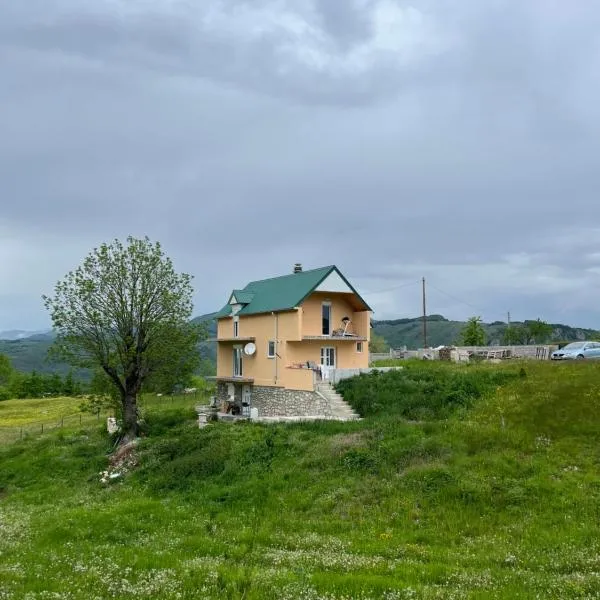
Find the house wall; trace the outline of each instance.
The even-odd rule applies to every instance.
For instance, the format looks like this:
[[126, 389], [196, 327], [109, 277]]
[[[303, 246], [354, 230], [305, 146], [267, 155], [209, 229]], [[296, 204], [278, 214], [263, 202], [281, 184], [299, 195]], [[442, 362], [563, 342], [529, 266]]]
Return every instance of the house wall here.
[[323, 302], [331, 302], [332, 308], [332, 320], [331, 327], [332, 331], [343, 327], [341, 320], [347, 315], [351, 320], [347, 331], [363, 337], [368, 337], [370, 328], [369, 311], [355, 311], [354, 306], [348, 294], [341, 293], [321, 292], [315, 292], [308, 297], [302, 304], [301, 308], [303, 323], [303, 335], [307, 336], [314, 335], [322, 335], [322, 306]]
[[[272, 314], [239, 316], [239, 337], [255, 337], [256, 353], [252, 356], [243, 356], [243, 377], [254, 378], [254, 385], [284, 385], [281, 380], [283, 370], [287, 362], [285, 339], [300, 340], [300, 321], [298, 311], [289, 311]], [[217, 365], [217, 376], [226, 377], [233, 376], [233, 347], [239, 344], [233, 342], [218, 342]], [[233, 319], [229, 317], [218, 321], [218, 337], [230, 338], [233, 334]], [[275, 352], [279, 355], [272, 359], [267, 356], [269, 340], [277, 341]], [[246, 342], [240, 341], [239, 345], [243, 346]]]
[[[312, 369], [305, 369], [289, 368], [289, 366], [284, 366], [280, 379], [280, 383], [283, 387], [294, 390], [302, 390], [311, 391], [314, 389], [315, 373]], [[288, 365], [295, 361], [289, 361], [287, 364]], [[289, 351], [290, 344], [288, 344], [288, 353]]]
[[[319, 365], [321, 358], [321, 347], [332, 346], [336, 348], [337, 369], [359, 369], [368, 367], [369, 359], [368, 342], [363, 342], [363, 353], [356, 352], [356, 341], [350, 340], [339, 341], [334, 338], [325, 340], [303, 340], [303, 336], [322, 335], [322, 301], [332, 301], [332, 330], [340, 328], [342, 318], [347, 315], [352, 320], [348, 332], [370, 339], [370, 311], [354, 311], [351, 297], [346, 293], [326, 292], [315, 292], [305, 300], [300, 308], [292, 311], [247, 316], [239, 315], [239, 338], [254, 337], [257, 350], [254, 356], [243, 356], [243, 376], [254, 379], [254, 386], [276, 386], [293, 390], [309, 391], [313, 389], [313, 370], [289, 368], [294, 364], [312, 362]], [[230, 378], [233, 374], [233, 349], [237, 342], [218, 342], [217, 359], [217, 376]], [[217, 328], [218, 338], [233, 338], [233, 317], [219, 319]], [[277, 358], [267, 358], [269, 340], [276, 340]], [[246, 342], [240, 341], [242, 347]]]
[[333, 340], [314, 340], [288, 343], [286, 355], [290, 364], [311, 361], [320, 365], [321, 357], [321, 348], [326, 346], [336, 348], [336, 367], [342, 369], [354, 369], [367, 368], [369, 364], [369, 355], [367, 342], [363, 342], [363, 349], [362, 354], [356, 351], [356, 342], [347, 340], [343, 341], [339, 341]]
[[[354, 313], [353, 321], [356, 331], [360, 332], [359, 335], [367, 338], [367, 341], [370, 341], [371, 333], [371, 311], [358, 311]], [[367, 350], [368, 353], [368, 347]]]

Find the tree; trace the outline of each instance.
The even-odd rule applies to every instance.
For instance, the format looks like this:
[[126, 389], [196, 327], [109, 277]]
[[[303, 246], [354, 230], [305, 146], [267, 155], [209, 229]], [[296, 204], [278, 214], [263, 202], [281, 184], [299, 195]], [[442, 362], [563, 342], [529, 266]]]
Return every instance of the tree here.
[[44, 390], [44, 382], [42, 377], [34, 370], [27, 377], [24, 382], [24, 387], [25, 397], [30, 398], [39, 398], [43, 396]]
[[69, 273], [56, 285], [53, 297], [43, 297], [57, 335], [53, 350], [55, 354], [75, 366], [87, 368], [100, 368], [107, 376], [119, 397], [123, 427], [123, 444], [138, 435], [138, 397], [145, 382], [158, 373], [177, 370], [197, 359], [198, 328], [189, 322], [192, 309], [191, 275], [176, 273], [170, 258], [166, 257], [159, 242], [153, 243], [146, 237], [142, 239], [128, 237], [126, 245], [117, 240], [94, 249], [77, 269]]
[[11, 362], [9, 357], [4, 354], [0, 354], [0, 386], [6, 386], [9, 382], [14, 372]]
[[63, 392], [64, 383], [61, 377], [58, 373], [54, 373], [47, 376], [46, 379], [46, 392], [50, 393], [54, 397], [61, 395]]
[[369, 345], [369, 349], [371, 353], [385, 353], [389, 351], [389, 346], [387, 342], [384, 337], [374, 332], [371, 332], [370, 340]]
[[504, 344], [509, 345], [518, 345], [522, 344], [525, 338], [526, 334], [524, 327], [520, 325], [513, 325], [511, 324], [504, 330], [503, 339]]
[[527, 344], [535, 343], [540, 344], [546, 342], [551, 335], [553, 330], [552, 326], [538, 318], [536, 321], [525, 321], [526, 341]]
[[469, 318], [460, 335], [462, 345], [467, 346], [484, 346], [486, 343], [486, 335], [482, 324], [481, 317], [476, 316]]

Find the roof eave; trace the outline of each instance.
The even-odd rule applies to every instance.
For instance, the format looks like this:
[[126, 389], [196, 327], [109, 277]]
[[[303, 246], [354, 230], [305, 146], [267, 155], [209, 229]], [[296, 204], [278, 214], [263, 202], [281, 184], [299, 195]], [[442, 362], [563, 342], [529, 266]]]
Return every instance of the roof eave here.
[[304, 296], [297, 304], [300, 305], [309, 295], [313, 293], [318, 286], [334, 271], [338, 274], [362, 303], [367, 311], [373, 312], [371, 308], [336, 266], [332, 265], [326, 272], [323, 276]]

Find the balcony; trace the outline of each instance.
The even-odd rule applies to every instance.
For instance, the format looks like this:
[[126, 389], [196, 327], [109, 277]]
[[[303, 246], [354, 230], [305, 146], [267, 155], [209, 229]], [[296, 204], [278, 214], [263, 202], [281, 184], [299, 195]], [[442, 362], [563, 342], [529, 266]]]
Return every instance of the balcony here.
[[206, 377], [207, 380], [228, 383], [232, 383], [253, 384], [254, 382], [254, 378], [247, 377], [241, 376], [222, 376], [218, 375], [216, 376], [212, 376]]
[[345, 335], [307, 335], [302, 337], [303, 341], [327, 341], [334, 342], [332, 341], [341, 342], [347, 341], [354, 342], [367, 342], [367, 337], [350, 334]]
[[255, 342], [257, 338], [253, 337], [246, 336], [244, 337], [229, 337], [211, 338], [206, 341], [213, 342], [220, 342], [227, 343], [225, 342], [238, 343], [242, 343]]

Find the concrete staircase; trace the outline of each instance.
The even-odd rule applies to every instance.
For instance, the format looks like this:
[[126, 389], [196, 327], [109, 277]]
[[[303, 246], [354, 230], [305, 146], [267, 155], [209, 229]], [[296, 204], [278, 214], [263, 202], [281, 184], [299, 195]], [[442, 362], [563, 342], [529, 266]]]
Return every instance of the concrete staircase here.
[[326, 402], [329, 408], [330, 415], [329, 418], [342, 421], [359, 420], [360, 416], [353, 410], [349, 404], [345, 402], [342, 396], [336, 392], [332, 385], [328, 382], [319, 382], [316, 387], [316, 393], [322, 397]]

